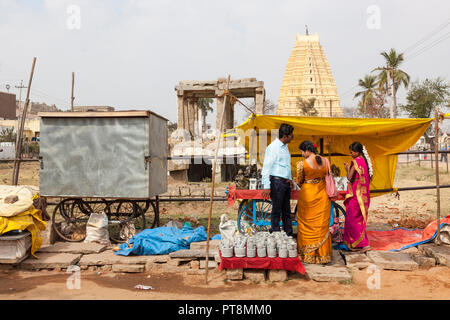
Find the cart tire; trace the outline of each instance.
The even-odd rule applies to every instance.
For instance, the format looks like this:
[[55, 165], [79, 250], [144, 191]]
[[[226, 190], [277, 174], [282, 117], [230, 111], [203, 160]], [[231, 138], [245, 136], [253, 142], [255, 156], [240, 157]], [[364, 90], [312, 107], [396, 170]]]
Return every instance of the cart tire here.
[[[52, 227], [59, 237], [67, 241], [72, 242], [79, 242], [83, 241], [86, 237], [86, 228], [87, 222], [89, 217], [84, 214], [80, 209], [80, 203], [84, 200], [78, 199], [64, 199], [58, 203], [53, 212], [52, 217]], [[63, 221], [57, 221], [57, 216], [60, 215], [63, 219]]]
[[148, 200], [144, 202], [138, 202], [138, 204], [141, 208], [146, 216], [146, 225], [150, 228], [154, 228], [156, 224], [156, 206], [153, 200]]
[[[244, 233], [247, 226], [247, 221], [250, 225], [255, 226], [257, 231], [268, 231], [270, 227], [272, 204], [270, 200], [264, 200], [256, 199], [250, 201], [246, 200], [242, 202], [239, 208], [238, 219], [237, 223], [239, 232]], [[253, 212], [253, 205], [255, 202], [256, 216], [256, 221], [254, 221]]]

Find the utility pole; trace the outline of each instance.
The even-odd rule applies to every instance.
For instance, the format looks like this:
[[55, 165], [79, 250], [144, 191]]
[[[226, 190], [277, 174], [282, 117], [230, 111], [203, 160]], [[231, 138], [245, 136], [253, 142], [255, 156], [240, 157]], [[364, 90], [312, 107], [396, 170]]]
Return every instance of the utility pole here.
[[19, 134], [18, 136], [19, 128], [19, 124], [21, 120], [22, 109], [21, 94], [22, 88], [27, 88], [27, 86], [23, 86], [23, 80], [21, 80], [20, 85], [21, 86], [16, 86], [18, 85], [14, 86], [19, 89], [19, 115], [17, 124], [16, 135], [16, 147], [18, 143]]
[[72, 113], [74, 111], [73, 104], [75, 98], [74, 97], [74, 72], [72, 72], [72, 84], [71, 99], [71, 109]]
[[20, 123], [19, 129], [17, 133], [18, 137], [16, 147], [15, 158], [13, 170], [12, 181], [12, 185], [18, 185], [18, 179], [20, 167], [21, 157], [21, 150], [23, 135], [24, 126], [27, 112], [28, 106], [30, 102], [29, 97], [31, 84], [34, 72], [36, 60], [36, 57], [34, 57], [30, 76], [27, 91], [26, 102], [24, 106], [23, 113]]

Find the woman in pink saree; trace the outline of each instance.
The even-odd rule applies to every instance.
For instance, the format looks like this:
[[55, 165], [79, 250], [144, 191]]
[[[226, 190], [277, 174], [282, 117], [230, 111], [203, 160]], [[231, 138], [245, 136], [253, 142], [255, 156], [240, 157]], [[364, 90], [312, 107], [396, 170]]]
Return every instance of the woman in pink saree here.
[[366, 229], [367, 219], [370, 202], [370, 181], [373, 175], [373, 169], [367, 151], [363, 145], [358, 142], [354, 142], [349, 147], [351, 155], [353, 159], [350, 165], [345, 162], [345, 168], [347, 172], [347, 177], [349, 181], [347, 192], [344, 203], [346, 207], [346, 211], [344, 229], [344, 244], [348, 247], [350, 251], [356, 251], [365, 252], [370, 250]]

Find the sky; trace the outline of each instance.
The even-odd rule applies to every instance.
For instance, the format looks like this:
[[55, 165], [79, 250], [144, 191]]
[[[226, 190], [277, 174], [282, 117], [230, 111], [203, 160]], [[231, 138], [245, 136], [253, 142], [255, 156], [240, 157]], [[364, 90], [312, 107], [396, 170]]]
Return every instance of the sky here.
[[[11, 86], [10, 92], [19, 95], [20, 80], [26, 86], [29, 78], [33, 57], [37, 58], [31, 89], [31, 101], [55, 104], [59, 109], [68, 110], [70, 106], [72, 72], [75, 72], [75, 105], [113, 106], [118, 110], [151, 110], [176, 123], [177, 109], [175, 87], [181, 80], [213, 80], [230, 75], [232, 79], [253, 77], [264, 82], [267, 98], [277, 103], [287, 61], [295, 44], [296, 34], [304, 34], [307, 24], [310, 34], [317, 33], [333, 73], [343, 107], [356, 107], [357, 101], [354, 97], [359, 79], [384, 63], [380, 52], [392, 49], [405, 53], [405, 61], [401, 68], [408, 73], [413, 81], [439, 77], [450, 79], [450, 1], [422, 0], [240, 0], [217, 1], [209, 0], [0, 0], [0, 91], [6, 91], [6, 83]], [[239, 106], [234, 119], [239, 123], [244, 119], [244, 110]], [[406, 90], [401, 89], [398, 95], [398, 104], [405, 103]], [[215, 112], [207, 118], [215, 126]], [[23, 89], [22, 100], [26, 93]]]

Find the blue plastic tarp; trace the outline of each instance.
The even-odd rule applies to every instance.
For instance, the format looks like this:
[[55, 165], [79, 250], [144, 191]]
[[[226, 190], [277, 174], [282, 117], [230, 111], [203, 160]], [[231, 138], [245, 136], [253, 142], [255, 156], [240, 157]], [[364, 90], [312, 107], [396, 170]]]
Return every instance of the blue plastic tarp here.
[[[203, 226], [193, 229], [190, 225], [186, 224], [180, 229], [173, 227], [162, 227], [151, 229], [146, 229], [132, 237], [128, 242], [120, 245], [120, 250], [114, 253], [118, 255], [160, 255], [184, 249], [189, 249], [191, 242], [207, 241], [207, 234]], [[132, 247], [128, 249], [128, 244], [132, 245]]]

